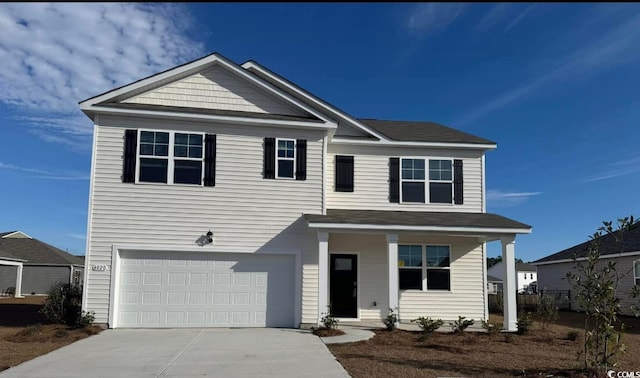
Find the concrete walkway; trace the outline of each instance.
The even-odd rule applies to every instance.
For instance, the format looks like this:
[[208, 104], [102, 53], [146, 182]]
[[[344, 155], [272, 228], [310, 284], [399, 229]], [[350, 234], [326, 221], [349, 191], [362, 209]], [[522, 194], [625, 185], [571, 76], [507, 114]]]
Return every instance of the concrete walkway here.
[[260, 328], [254, 329], [149, 329], [107, 330], [97, 335], [79, 341], [0, 373], [0, 377], [54, 378], [95, 377], [174, 377], [215, 376], [234, 377], [257, 376], [300, 377], [345, 377], [349, 376], [318, 337], [305, 330]]
[[368, 340], [374, 337], [375, 333], [371, 330], [352, 327], [341, 327], [340, 329], [346, 333], [344, 335], [325, 337], [321, 337], [321, 340], [326, 344], [332, 344], [347, 343], [363, 341]]

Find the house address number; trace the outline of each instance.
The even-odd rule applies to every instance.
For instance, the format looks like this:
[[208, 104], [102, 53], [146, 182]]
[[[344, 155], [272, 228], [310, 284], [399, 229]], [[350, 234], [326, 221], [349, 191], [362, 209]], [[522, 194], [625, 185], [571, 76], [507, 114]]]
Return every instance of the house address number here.
[[109, 266], [105, 265], [92, 265], [92, 271], [105, 271], [109, 270]]

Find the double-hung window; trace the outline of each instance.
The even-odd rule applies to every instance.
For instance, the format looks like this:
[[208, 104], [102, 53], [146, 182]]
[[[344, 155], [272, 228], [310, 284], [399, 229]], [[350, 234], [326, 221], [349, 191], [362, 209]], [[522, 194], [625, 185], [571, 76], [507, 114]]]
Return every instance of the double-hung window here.
[[277, 139], [276, 178], [294, 178], [295, 170], [295, 145], [296, 141], [292, 139]]
[[[420, 203], [446, 203], [451, 204], [453, 201], [453, 167], [452, 160], [402, 158], [401, 175], [401, 201], [407, 203], [411, 202]], [[428, 163], [428, 175], [426, 175], [426, 165]]]
[[450, 290], [450, 246], [444, 245], [398, 245], [399, 285], [399, 290]]
[[429, 160], [429, 203], [452, 203], [453, 195], [453, 179], [452, 160]]
[[139, 182], [148, 182], [167, 183], [169, 159], [169, 132], [140, 131], [140, 147]]
[[634, 271], [635, 285], [636, 285], [640, 286], [640, 260], [636, 260], [634, 264]]
[[141, 130], [139, 136], [139, 166], [138, 182], [202, 185], [203, 171], [203, 134], [189, 133], [150, 131]]
[[402, 202], [414, 202], [425, 203], [425, 159], [402, 159]]

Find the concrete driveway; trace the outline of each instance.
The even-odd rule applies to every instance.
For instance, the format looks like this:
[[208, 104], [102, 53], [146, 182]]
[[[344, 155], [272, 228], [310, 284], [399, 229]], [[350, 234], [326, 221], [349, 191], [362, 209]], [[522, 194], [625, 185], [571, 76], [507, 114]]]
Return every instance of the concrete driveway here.
[[290, 329], [149, 329], [107, 330], [0, 373], [0, 377], [65, 377], [164, 377], [223, 376], [336, 377], [348, 377], [347, 373], [328, 350], [319, 338], [306, 331]]

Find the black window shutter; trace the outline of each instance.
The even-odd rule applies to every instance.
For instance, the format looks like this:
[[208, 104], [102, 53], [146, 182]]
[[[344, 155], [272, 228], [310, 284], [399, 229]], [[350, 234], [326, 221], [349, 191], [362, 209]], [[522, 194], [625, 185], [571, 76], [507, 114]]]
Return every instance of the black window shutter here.
[[275, 138], [266, 137], [268, 138], [264, 138], [264, 160], [263, 177], [266, 179], [275, 179]]
[[463, 163], [461, 159], [456, 159], [453, 164], [454, 172], [454, 204], [463, 204]]
[[215, 186], [216, 160], [216, 135], [212, 134], [205, 134], [205, 148], [204, 171], [204, 186]]
[[400, 159], [398, 158], [389, 158], [389, 198], [390, 202], [395, 203], [400, 203], [400, 171], [399, 167]]
[[335, 164], [335, 191], [340, 192], [354, 192], [354, 156], [346, 156], [336, 155], [335, 158], [336, 159]]
[[306, 173], [307, 151], [307, 140], [297, 139], [296, 142], [296, 171], [295, 175], [297, 180], [306, 180]]
[[125, 130], [124, 157], [123, 168], [122, 183], [134, 183], [135, 181], [136, 160], [137, 146], [137, 130]]

